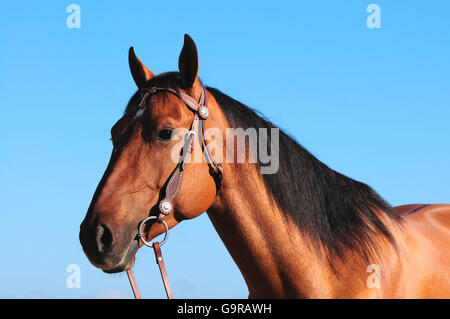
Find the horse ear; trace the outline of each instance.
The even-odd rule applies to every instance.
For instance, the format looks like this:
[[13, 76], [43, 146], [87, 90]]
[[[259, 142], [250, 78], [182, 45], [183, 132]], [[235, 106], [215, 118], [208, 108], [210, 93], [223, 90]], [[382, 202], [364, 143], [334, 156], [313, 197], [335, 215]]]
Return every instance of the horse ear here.
[[198, 56], [197, 49], [195, 43], [189, 35], [185, 34], [184, 39], [184, 44], [179, 57], [179, 65], [180, 77], [181, 83], [184, 89], [192, 88], [196, 80], [198, 80]]
[[142, 88], [147, 81], [153, 77], [154, 77], [154, 75], [137, 57], [134, 52], [134, 48], [130, 46], [128, 57], [130, 70], [134, 80], [138, 88]]

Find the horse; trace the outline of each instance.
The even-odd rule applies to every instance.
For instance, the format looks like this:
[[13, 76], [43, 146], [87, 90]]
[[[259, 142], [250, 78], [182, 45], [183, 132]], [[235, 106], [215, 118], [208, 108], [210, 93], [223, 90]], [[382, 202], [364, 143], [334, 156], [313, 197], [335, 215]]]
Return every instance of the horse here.
[[[343, 175], [324, 164], [292, 138], [254, 110], [212, 87], [204, 87], [198, 75], [199, 67], [197, 46], [190, 36], [185, 35], [178, 63], [179, 71], [155, 75], [138, 59], [132, 46], [129, 51], [129, 66], [138, 90], [131, 98], [123, 115], [111, 129], [113, 148], [110, 160], [94, 194], [86, 215], [80, 226], [80, 242], [89, 261], [106, 273], [118, 273], [132, 268], [137, 250], [144, 245], [139, 239], [138, 230], [141, 221], [151, 216], [156, 220], [145, 227], [144, 239], [148, 241], [165, 232], [164, 224], [171, 229], [184, 220], [192, 219], [206, 212], [214, 227], [243, 276], [249, 291], [249, 298], [450, 298], [450, 204], [392, 206], [368, 185]], [[278, 135], [261, 138], [258, 145], [278, 154], [277, 172], [262, 174], [268, 163], [262, 157], [250, 162], [250, 147], [244, 150], [244, 161], [238, 161], [236, 136], [225, 135], [229, 128], [278, 130]], [[221, 151], [229, 154], [231, 159], [220, 162], [220, 179], [217, 178], [216, 162], [207, 159], [201, 139], [192, 128], [199, 114], [189, 111], [188, 100], [199, 107], [201, 99], [206, 100], [208, 117], [201, 126], [206, 130], [213, 129], [225, 136], [225, 143], [210, 148], [211, 159], [218, 158]], [[176, 157], [183, 153], [192, 158], [197, 150], [201, 160], [183, 162], [182, 172]], [[175, 182], [176, 192], [172, 202], [159, 205], [172, 191]], [[179, 143], [188, 136], [194, 138], [188, 143]], [[180, 129], [190, 132], [184, 135], [175, 133]], [[210, 143], [220, 139], [210, 135]], [[243, 145], [250, 144], [248, 135]], [[191, 152], [185, 152], [187, 144]]]

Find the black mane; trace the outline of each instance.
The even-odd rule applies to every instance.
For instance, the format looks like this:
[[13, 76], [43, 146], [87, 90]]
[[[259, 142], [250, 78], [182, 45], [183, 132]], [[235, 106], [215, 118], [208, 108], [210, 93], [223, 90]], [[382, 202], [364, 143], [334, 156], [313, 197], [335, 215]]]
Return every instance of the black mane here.
[[[345, 252], [351, 250], [368, 260], [374, 256], [373, 251], [377, 244], [374, 239], [374, 235], [378, 233], [389, 242], [395, 246], [394, 238], [374, 211], [379, 210], [384, 212], [387, 217], [399, 221], [400, 219], [391, 206], [386, 202], [369, 186], [345, 176], [329, 168], [300, 145], [292, 138], [280, 130], [279, 135], [279, 171], [275, 174], [261, 174], [267, 189], [281, 209], [296, 223], [301, 231], [309, 235], [318, 250], [324, 249], [330, 262], [333, 255], [341, 258], [345, 257]], [[271, 122], [265, 119], [250, 108], [235, 100], [216, 89], [208, 87], [208, 91], [212, 93], [226, 116], [231, 127], [236, 128], [265, 128], [269, 129], [275, 127]], [[270, 153], [270, 144], [268, 140], [268, 149]], [[256, 165], [260, 166], [259, 161]]]

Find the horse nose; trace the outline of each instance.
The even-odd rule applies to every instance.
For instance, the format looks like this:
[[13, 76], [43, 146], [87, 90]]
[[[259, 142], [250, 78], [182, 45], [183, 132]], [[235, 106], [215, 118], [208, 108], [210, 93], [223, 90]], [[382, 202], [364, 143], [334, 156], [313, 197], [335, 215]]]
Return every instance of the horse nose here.
[[113, 246], [114, 238], [113, 234], [109, 227], [104, 224], [102, 224], [96, 227], [96, 238], [97, 248], [99, 252], [107, 252]]

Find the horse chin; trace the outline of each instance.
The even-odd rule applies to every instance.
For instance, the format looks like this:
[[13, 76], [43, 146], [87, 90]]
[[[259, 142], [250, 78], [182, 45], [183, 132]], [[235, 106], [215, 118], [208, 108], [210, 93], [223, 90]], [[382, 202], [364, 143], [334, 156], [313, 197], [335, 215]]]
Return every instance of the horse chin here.
[[135, 260], [135, 255], [139, 247], [138, 241], [137, 240], [133, 240], [128, 249], [123, 255], [121, 261], [112, 267], [104, 268], [105, 267], [100, 267], [102, 271], [106, 273], [111, 274], [122, 272], [130, 269], [133, 267]]

